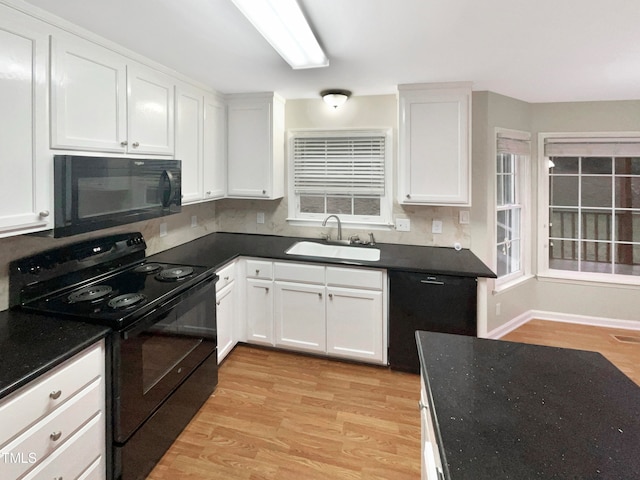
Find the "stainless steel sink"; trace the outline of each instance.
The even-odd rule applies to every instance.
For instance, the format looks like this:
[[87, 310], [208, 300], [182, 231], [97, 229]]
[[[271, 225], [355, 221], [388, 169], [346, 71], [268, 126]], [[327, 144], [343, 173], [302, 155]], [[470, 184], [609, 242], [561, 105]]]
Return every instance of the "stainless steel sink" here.
[[380, 249], [372, 247], [362, 247], [346, 245], [339, 245], [324, 243], [320, 243], [308, 241], [301, 241], [292, 245], [285, 253], [291, 255], [295, 255], [315, 257], [335, 258], [351, 260], [372, 261], [380, 261]]

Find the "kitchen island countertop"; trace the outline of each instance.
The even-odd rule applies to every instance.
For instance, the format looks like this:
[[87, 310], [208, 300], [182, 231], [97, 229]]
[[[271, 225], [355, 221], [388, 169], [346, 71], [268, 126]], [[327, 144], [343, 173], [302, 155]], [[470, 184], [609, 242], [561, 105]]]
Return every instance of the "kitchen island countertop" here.
[[640, 478], [640, 388], [599, 353], [429, 332], [416, 332], [418, 350], [446, 480], [488, 480], [577, 479], [628, 480]]

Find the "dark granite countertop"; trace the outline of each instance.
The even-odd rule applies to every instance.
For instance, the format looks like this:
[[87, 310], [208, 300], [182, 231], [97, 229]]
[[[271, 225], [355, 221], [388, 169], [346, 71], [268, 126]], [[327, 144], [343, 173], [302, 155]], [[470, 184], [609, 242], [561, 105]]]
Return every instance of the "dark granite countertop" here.
[[0, 398], [6, 396], [107, 335], [110, 328], [80, 322], [24, 313], [15, 311], [0, 311]]
[[640, 388], [601, 355], [597, 353], [430, 332], [416, 332], [422, 370], [432, 408], [446, 479], [451, 480], [473, 480], [590, 479], [623, 480], [640, 479]]
[[159, 261], [218, 267], [239, 256], [244, 256], [316, 263], [328, 263], [340, 265], [350, 265], [469, 277], [486, 277], [495, 278], [495, 274], [467, 248], [457, 251], [452, 248], [377, 243], [375, 247], [380, 249], [380, 260], [376, 262], [343, 260], [331, 258], [288, 255], [284, 252], [297, 241], [309, 241], [324, 242], [318, 239], [250, 234], [228, 233], [213, 233], [208, 235], [152, 256], [154, 261]]

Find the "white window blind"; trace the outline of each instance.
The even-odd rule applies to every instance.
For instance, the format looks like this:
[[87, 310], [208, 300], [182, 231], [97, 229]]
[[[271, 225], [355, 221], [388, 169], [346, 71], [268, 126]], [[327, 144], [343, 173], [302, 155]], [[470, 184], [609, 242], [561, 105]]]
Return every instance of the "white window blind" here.
[[381, 135], [372, 136], [296, 137], [293, 142], [294, 156], [294, 190], [296, 194], [339, 194], [362, 195], [385, 195], [385, 136]]
[[615, 156], [630, 156], [635, 157], [640, 156], [640, 137], [604, 137], [600, 138], [547, 138], [545, 141], [545, 149], [544, 154], [548, 157], [569, 157], [580, 156], [584, 157]]
[[520, 134], [520, 135], [508, 133], [497, 133], [497, 154], [530, 155], [530, 142], [528, 134]]

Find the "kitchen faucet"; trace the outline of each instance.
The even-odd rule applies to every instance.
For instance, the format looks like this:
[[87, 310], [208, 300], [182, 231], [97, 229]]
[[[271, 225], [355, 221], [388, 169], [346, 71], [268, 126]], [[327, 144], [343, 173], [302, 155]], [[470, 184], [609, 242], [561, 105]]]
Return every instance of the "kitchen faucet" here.
[[342, 241], [342, 228], [341, 221], [337, 215], [333, 214], [325, 218], [322, 224], [322, 226], [326, 226], [328, 220], [333, 217], [336, 219], [338, 226], [338, 235], [337, 240]]

